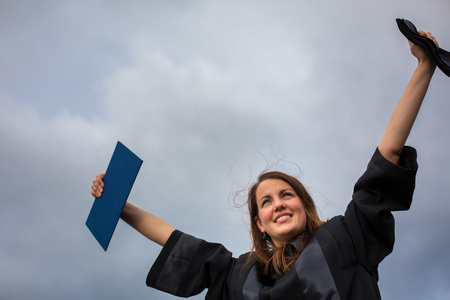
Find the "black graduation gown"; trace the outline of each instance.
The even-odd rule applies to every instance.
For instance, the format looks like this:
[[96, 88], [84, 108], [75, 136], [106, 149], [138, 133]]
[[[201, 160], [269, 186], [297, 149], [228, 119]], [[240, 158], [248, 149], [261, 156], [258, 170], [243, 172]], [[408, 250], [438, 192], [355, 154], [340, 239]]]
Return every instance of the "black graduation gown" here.
[[398, 166], [388, 161], [376, 150], [365, 171], [355, 185], [352, 201], [348, 205], [344, 216], [337, 216], [326, 222], [316, 233], [287, 274], [273, 279], [262, 277], [255, 262], [247, 262], [248, 253], [236, 258], [220, 244], [210, 243], [177, 230], [171, 236], [153, 265], [147, 277], [147, 285], [178, 296], [187, 297], [197, 294], [208, 288], [206, 299], [259, 300], [312, 299], [347, 299], [362, 300], [381, 299], [377, 283], [378, 279], [377, 269], [380, 262], [392, 251], [394, 242], [394, 221], [391, 211], [410, 209], [415, 183], [415, 175], [417, 171], [416, 152], [414, 148], [405, 146]]

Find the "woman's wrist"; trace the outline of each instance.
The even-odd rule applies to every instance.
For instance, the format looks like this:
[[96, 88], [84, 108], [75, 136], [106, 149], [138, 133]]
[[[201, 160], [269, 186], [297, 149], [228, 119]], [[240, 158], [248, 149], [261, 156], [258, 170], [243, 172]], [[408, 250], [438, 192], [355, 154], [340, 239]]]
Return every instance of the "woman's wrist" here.
[[436, 68], [436, 64], [430, 59], [424, 59], [422, 60], [418, 60], [418, 65], [416, 71], [416, 72], [420, 72], [421, 75], [427, 77], [432, 77], [434, 73]]

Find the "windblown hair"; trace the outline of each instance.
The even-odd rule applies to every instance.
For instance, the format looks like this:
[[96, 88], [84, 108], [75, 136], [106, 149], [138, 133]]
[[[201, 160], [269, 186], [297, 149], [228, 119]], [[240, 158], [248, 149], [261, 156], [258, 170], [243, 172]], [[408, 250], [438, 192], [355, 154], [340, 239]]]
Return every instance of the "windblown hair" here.
[[[253, 184], [249, 191], [247, 203], [250, 216], [252, 248], [249, 260], [256, 259], [264, 275], [272, 274], [274, 272], [280, 275], [287, 273], [317, 229], [324, 223], [319, 218], [314, 201], [304, 186], [297, 178], [281, 172], [273, 171], [269, 171], [261, 174], [258, 178], [257, 182]], [[271, 238], [267, 235], [267, 239], [263, 239], [262, 234], [255, 221], [255, 217], [259, 217], [259, 211], [256, 196], [256, 192], [260, 184], [267, 179], [279, 179], [288, 183], [299, 197], [304, 207], [306, 215], [306, 230], [299, 235], [301, 246], [297, 251], [293, 251], [289, 250], [290, 244], [286, 244], [278, 247], [276, 247]]]

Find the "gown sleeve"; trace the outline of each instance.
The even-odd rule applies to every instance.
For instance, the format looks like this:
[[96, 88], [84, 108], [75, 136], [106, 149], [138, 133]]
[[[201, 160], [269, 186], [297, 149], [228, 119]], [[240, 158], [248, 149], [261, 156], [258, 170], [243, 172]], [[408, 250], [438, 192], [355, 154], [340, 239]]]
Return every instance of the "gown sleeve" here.
[[162, 291], [178, 296], [187, 297], [201, 293], [205, 288], [209, 288], [205, 299], [221, 299], [226, 291], [226, 285], [227, 277], [229, 277], [236, 262], [231, 253], [220, 244], [210, 243], [207, 242], [176, 230], [172, 234], [152, 267], [147, 277], [147, 285]]
[[377, 149], [367, 167], [366, 171], [355, 184], [353, 198], [346, 210], [344, 224], [353, 242], [357, 258], [366, 270], [375, 273], [380, 262], [392, 251], [394, 243], [394, 219], [391, 211], [408, 210], [411, 204], [415, 185], [415, 177], [418, 167], [416, 150], [411, 147], [405, 147], [402, 152], [399, 164], [394, 164], [384, 158]]

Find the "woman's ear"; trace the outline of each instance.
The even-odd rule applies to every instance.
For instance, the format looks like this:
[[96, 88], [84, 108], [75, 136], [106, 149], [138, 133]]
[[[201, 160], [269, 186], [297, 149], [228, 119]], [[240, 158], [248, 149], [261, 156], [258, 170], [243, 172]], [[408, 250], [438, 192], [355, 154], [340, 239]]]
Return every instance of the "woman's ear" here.
[[265, 233], [265, 230], [261, 223], [260, 219], [256, 216], [255, 216], [254, 220], [256, 224], [262, 233]]

